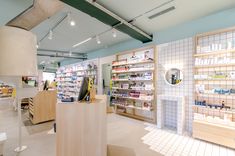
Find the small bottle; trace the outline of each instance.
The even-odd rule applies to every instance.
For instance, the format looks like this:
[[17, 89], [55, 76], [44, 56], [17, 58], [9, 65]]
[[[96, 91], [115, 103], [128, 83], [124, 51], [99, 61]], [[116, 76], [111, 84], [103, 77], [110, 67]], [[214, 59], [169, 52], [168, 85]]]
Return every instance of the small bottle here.
[[222, 101], [222, 105], [221, 109], [223, 109], [225, 107], [225, 103], [226, 102]]

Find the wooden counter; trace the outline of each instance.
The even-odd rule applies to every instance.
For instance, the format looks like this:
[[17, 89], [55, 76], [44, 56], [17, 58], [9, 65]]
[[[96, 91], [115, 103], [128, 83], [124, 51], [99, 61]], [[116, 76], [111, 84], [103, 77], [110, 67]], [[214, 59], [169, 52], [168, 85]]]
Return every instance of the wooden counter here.
[[32, 123], [35, 124], [44, 122], [54, 120], [55, 118], [55, 112], [56, 108], [55, 108], [57, 101], [57, 91], [53, 90], [54, 91], [42, 91], [38, 92], [36, 96], [34, 98], [30, 98], [29, 101], [29, 117]]
[[96, 96], [96, 100], [92, 103], [88, 103], [84, 102], [80, 103], [79, 102], [65, 103], [58, 103], [56, 110], [56, 122], [57, 126], [56, 131], [57, 129], [56, 136], [56, 150], [57, 156], [107, 156], [107, 145], [106, 128], [107, 130], [106, 121], [106, 108], [107, 96]]
[[193, 121], [193, 137], [196, 138], [204, 140], [221, 145], [229, 147], [235, 149], [235, 128], [218, 124], [209, 123], [204, 121], [195, 121], [197, 120]]

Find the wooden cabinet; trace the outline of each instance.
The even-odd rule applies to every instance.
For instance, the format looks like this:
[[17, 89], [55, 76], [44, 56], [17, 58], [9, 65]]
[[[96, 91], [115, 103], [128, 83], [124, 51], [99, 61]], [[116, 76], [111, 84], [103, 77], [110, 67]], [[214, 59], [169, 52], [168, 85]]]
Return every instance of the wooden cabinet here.
[[196, 138], [204, 140], [221, 145], [229, 147], [235, 149], [235, 128], [233, 127], [226, 126], [217, 124], [209, 123], [205, 121], [193, 121], [193, 137]]
[[57, 100], [57, 92], [55, 91], [40, 91], [34, 98], [30, 98], [29, 101], [29, 115], [30, 119], [33, 124], [36, 124], [52, 120], [56, 119], [55, 118], [55, 112]]

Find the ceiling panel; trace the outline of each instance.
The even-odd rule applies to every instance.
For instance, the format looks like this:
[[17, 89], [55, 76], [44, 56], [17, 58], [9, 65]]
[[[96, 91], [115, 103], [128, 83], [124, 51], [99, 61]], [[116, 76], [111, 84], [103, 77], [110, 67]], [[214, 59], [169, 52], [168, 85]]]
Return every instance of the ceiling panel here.
[[[68, 19], [65, 19], [54, 31], [52, 40], [49, 40], [47, 36], [40, 44], [40, 48], [49, 49], [66, 50], [70, 50], [74, 44], [76, 44], [90, 37], [94, 36], [103, 32], [110, 29], [111, 27], [104, 24], [92, 17], [86, 14], [67, 5], [65, 5], [65, 8], [57, 14], [51, 18], [45, 21], [41, 24], [32, 30], [38, 37], [38, 41], [42, 38], [57, 21], [67, 14], [67, 12], [71, 11], [71, 16], [76, 22], [76, 26], [72, 27], [69, 24]], [[96, 42], [96, 38], [72, 50], [81, 53], [85, 53], [90, 51], [95, 50], [111, 45], [124, 41], [131, 38], [129, 36], [120, 32], [117, 32], [117, 37], [115, 38], [112, 37], [112, 33], [111, 31], [99, 36], [102, 43], [98, 45]]]
[[[137, 26], [141, 28], [149, 33], [153, 33], [158, 31], [164, 29], [174, 26], [181, 23], [195, 19], [226, 9], [230, 8], [235, 7], [235, 0], [143, 0], [127, 0], [129, 1], [123, 0], [97, 0], [97, 2], [110, 10], [114, 11], [114, 12], [122, 17], [126, 18], [127, 20], [131, 20], [135, 17], [141, 15], [134, 23]], [[176, 6], [176, 9], [163, 15], [157, 17], [151, 20], [147, 17], [162, 11], [172, 6]], [[166, 3], [166, 5], [162, 6], [160, 5]]]

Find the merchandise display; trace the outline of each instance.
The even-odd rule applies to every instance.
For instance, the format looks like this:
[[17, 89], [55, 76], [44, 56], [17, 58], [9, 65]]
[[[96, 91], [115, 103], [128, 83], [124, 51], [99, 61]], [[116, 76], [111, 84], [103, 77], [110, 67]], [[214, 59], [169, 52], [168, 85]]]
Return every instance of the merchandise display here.
[[61, 99], [66, 99], [73, 98], [76, 100], [78, 97], [80, 90], [81, 84], [82, 86], [83, 77], [88, 77], [94, 79], [94, 85], [97, 85], [97, 74], [98, 74], [97, 70], [98, 60], [97, 59], [93, 60], [85, 61], [83, 62], [66, 66], [59, 68], [56, 74], [57, 87], [58, 91], [58, 98]]
[[0, 156], [20, 155], [29, 156], [146, 156], [235, 156], [235, 6], [235, 0], [198, 1], [176, 0], [121, 1], [89, 0], [6, 0], [0, 3], [0, 11], [2, 15], [0, 31]]
[[137, 114], [135, 111], [137, 110], [153, 112], [155, 111], [155, 89], [154, 82], [155, 78], [154, 73], [155, 68], [154, 59], [154, 48], [147, 48], [143, 50], [138, 50], [133, 52], [121, 53], [116, 56], [117, 60], [112, 62], [112, 82], [113, 80], [112, 89], [112, 103], [116, 108], [116, 112], [120, 114], [126, 115], [144, 120], [150, 120], [154, 121], [155, 119], [154, 114], [151, 118]]
[[[235, 33], [234, 29], [221, 32], [207, 33], [200, 35], [196, 36], [196, 44], [197, 50], [195, 55], [195, 72], [194, 76], [195, 84], [195, 105], [193, 108], [194, 112], [193, 127], [193, 136], [197, 138], [234, 148], [234, 146], [229, 143], [225, 142], [219, 142], [215, 138], [219, 135], [216, 135], [214, 139], [210, 137], [201, 134], [207, 134], [206, 130], [202, 130], [201, 127], [206, 127], [217, 131], [221, 125], [224, 131], [231, 131], [231, 128], [235, 128], [235, 82], [234, 84], [235, 78], [235, 36], [232, 34]], [[229, 140], [229, 136], [223, 136], [225, 140]]]
[[13, 88], [10, 86], [3, 83], [0, 83], [0, 98], [11, 97], [12, 96]]

